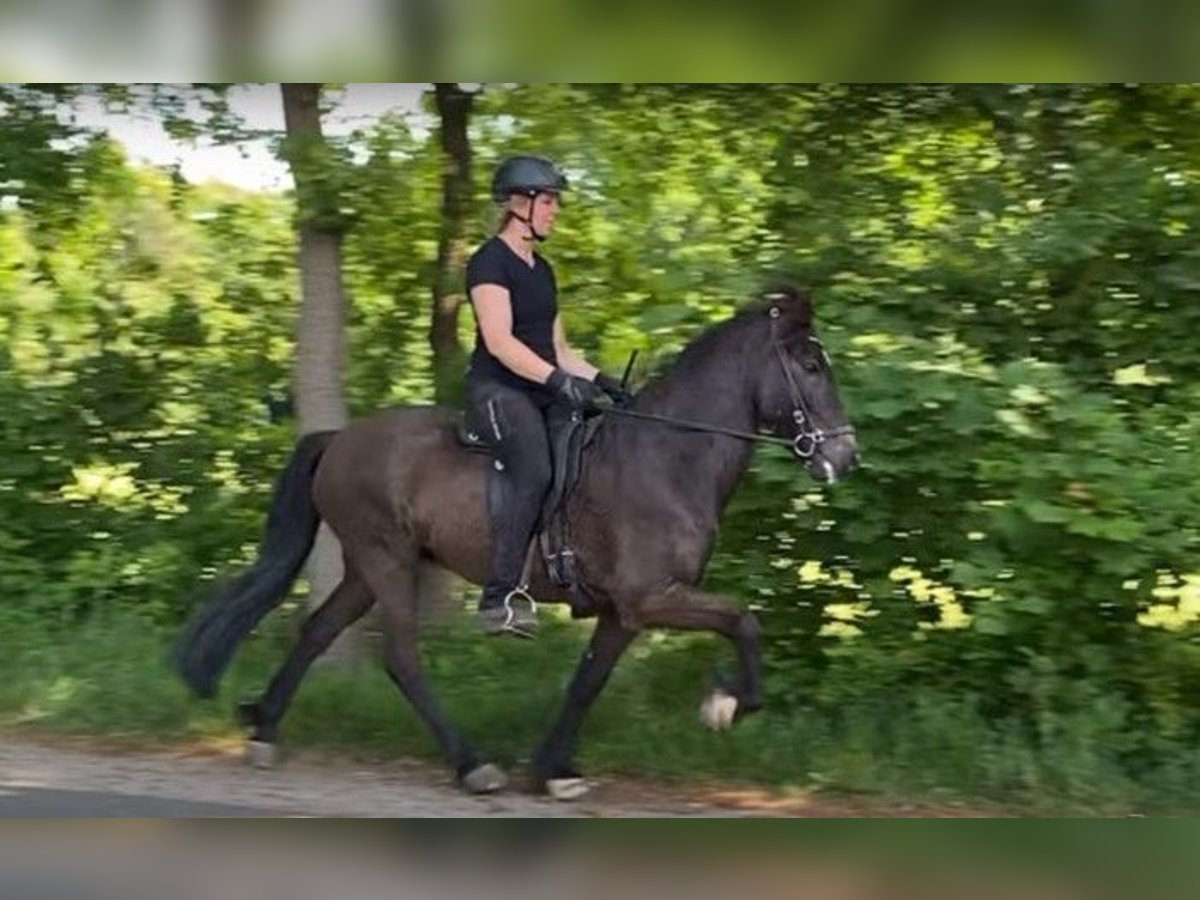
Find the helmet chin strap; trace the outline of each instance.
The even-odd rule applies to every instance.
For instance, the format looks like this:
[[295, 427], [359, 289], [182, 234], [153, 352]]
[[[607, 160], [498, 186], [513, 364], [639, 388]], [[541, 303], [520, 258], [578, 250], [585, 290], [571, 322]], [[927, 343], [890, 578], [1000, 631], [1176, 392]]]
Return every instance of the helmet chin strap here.
[[524, 224], [525, 224], [529, 231], [531, 237], [538, 242], [543, 242], [546, 238], [546, 236], [537, 232], [532, 223], [532, 218], [521, 216], [515, 213], [512, 216]]
[[523, 216], [514, 211], [510, 214], [519, 221], [526, 225], [533, 239], [540, 243], [546, 240], [546, 235], [540, 233], [534, 228], [532, 218], [534, 203], [538, 193], [528, 194], [530, 201], [530, 212], [529, 216]]

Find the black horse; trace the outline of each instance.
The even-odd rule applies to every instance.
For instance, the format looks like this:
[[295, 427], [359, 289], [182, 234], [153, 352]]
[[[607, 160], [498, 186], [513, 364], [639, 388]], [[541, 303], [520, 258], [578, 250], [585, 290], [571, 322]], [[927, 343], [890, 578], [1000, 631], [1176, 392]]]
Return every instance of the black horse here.
[[[597, 624], [556, 721], [532, 759], [538, 784], [557, 796], [577, 796], [587, 787], [572, 765], [578, 728], [623, 652], [641, 629], [649, 627], [715, 631], [736, 645], [739, 663], [736, 681], [707, 699], [701, 710], [710, 727], [723, 727], [761, 706], [758, 622], [733, 601], [697, 588], [712, 550], [720, 514], [749, 462], [755, 438], [790, 444], [814, 478], [830, 482], [854, 468], [858, 452], [827, 359], [814, 331], [809, 294], [789, 286], [763, 295], [689, 344], [666, 373], [647, 385], [623, 414], [608, 413], [585, 452], [584, 467], [565, 507], [580, 581]], [[500, 769], [482, 761], [442, 713], [421, 671], [417, 643], [419, 569], [432, 562], [478, 584], [484, 579], [489, 537], [485, 503], [488, 459], [457, 444], [455, 410], [435, 407], [410, 407], [381, 412], [338, 431], [303, 436], [278, 483], [257, 564], [223, 590], [186, 628], [175, 649], [175, 663], [186, 682], [200, 696], [211, 696], [239, 641], [285, 596], [311, 548], [319, 522], [324, 520], [342, 542], [345, 579], [306, 623], [289, 657], [260, 698], [242, 709], [258, 745], [274, 745], [282, 717], [305, 671], [341, 631], [378, 603], [383, 614], [388, 672], [428, 726], [463, 787], [476, 792], [496, 791], [506, 782]], [[530, 592], [539, 602], [564, 602], [540, 559], [531, 571]]]

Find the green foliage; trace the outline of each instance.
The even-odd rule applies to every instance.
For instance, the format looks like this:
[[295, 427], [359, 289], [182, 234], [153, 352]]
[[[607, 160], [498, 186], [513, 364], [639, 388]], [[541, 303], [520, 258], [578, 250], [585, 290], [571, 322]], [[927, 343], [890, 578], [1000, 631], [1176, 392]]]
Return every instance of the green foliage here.
[[[622, 738], [617, 704], [597, 710], [598, 758], [677, 775], [714, 754], [776, 777], [852, 785], [1054, 795], [1094, 809], [1173, 792], [1194, 798], [1194, 748], [1200, 728], [1197, 429], [1200, 229], [1200, 92], [1193, 86], [486, 86], [472, 124], [480, 239], [491, 226], [486, 184], [500, 156], [525, 149], [558, 157], [574, 183], [551, 244], [571, 340], [613, 372], [638, 348], [653, 367], [779, 271], [814, 285], [819, 326], [864, 450], [864, 468], [831, 490], [812, 483], [785, 453], [763, 449], [725, 519], [709, 582], [746, 599], [763, 616], [770, 710], [726, 751], [669, 718], [707, 667], [710, 641], [673, 643], [616, 692], [678, 749], [658, 764], [645, 754], [646, 731]], [[297, 298], [291, 198], [184, 184], [160, 172], [133, 168], [104, 136], [71, 134], [53, 118], [54, 90], [8, 87], [0, 95], [9, 148], [0, 152], [0, 302], [0, 589], [29, 633], [118, 609], [167, 628], [180, 620], [208, 579], [252, 553], [272, 480], [292, 439], [291, 423], [270, 416], [287, 392]], [[420, 118], [388, 117], [341, 142], [320, 165], [346, 236], [346, 278], [352, 303], [348, 389], [355, 413], [433, 396], [427, 335], [440, 205], [440, 156]], [[447, 676], [491, 664], [466, 654], [446, 656]], [[178, 126], [179, 97], [158, 97]], [[215, 97], [219, 131], [236, 134]], [[318, 740], [317, 714], [300, 730]]]

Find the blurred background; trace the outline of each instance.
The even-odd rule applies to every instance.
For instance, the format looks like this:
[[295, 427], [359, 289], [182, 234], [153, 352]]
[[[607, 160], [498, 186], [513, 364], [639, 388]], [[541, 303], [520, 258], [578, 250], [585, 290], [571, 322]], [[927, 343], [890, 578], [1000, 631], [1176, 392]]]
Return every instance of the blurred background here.
[[[812, 286], [819, 328], [864, 452], [864, 467], [832, 489], [814, 484], [785, 452], [763, 448], [728, 510], [707, 583], [757, 609], [763, 622], [768, 708], [727, 735], [704, 734], [694, 716], [711, 665], [729, 653], [715, 638], [645, 635], [623, 662], [584, 730], [582, 762], [592, 770], [1003, 805], [1038, 812], [1193, 811], [1200, 800], [1200, 484], [1196, 443], [1200, 426], [1200, 87], [1193, 85], [585, 85], [516, 83], [47, 85], [0, 85], [0, 726], [19, 729], [193, 741], [232, 736], [231, 699], [259, 689], [282, 658], [320, 570], [244, 649], [220, 701], [190, 701], [162, 661], [170, 640], [215, 578], [252, 560], [273, 482], [298, 433], [399, 403], [457, 402], [474, 323], [461, 292], [463, 255], [487, 236], [494, 219], [487, 193], [494, 164], [510, 152], [537, 152], [559, 160], [574, 184], [545, 253], [556, 267], [568, 332], [590, 357], [617, 374], [638, 349], [637, 383], [780, 272]], [[519, 760], [548, 725], [586, 634], [564, 618], [533, 645], [485, 643], [455, 630], [453, 592], [448, 624], [425, 644], [432, 680], [472, 738]], [[369, 634], [310, 677], [285, 725], [285, 740], [363, 755], [432, 754], [431, 742], [375, 663]]]

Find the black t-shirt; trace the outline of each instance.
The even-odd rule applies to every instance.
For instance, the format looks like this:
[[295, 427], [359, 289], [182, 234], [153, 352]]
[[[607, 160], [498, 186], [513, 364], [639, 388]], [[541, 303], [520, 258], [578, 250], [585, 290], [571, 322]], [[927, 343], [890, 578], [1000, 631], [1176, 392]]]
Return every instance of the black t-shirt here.
[[[476, 286], [484, 284], [498, 285], [509, 290], [512, 313], [512, 333], [542, 359], [557, 366], [553, 337], [553, 325], [558, 312], [556, 281], [552, 268], [544, 258], [535, 253], [532, 268], [498, 237], [493, 237], [480, 246], [467, 262], [466, 283], [468, 294]], [[488, 351], [477, 323], [475, 348], [470, 361], [469, 378], [492, 378], [516, 388], [545, 390], [544, 386], [524, 378], [509, 369]]]

